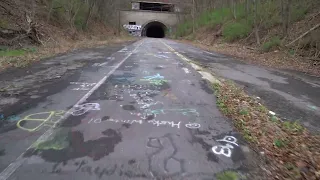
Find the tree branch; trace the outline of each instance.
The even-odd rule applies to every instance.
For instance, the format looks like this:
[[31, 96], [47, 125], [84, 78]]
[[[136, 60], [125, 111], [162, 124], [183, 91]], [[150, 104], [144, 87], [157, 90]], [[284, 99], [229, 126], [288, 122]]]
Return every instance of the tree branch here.
[[289, 46], [293, 44], [297, 41], [299, 40], [308, 34], [312, 31], [318, 28], [319, 26], [320, 28], [320, 23], [316, 25], [306, 32], [304, 33], [300, 36], [285, 46]]

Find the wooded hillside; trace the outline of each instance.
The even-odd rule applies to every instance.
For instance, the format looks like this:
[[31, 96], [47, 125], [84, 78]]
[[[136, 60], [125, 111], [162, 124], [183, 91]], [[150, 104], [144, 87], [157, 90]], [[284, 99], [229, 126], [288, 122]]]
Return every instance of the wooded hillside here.
[[[207, 39], [207, 43], [212, 44], [220, 39], [227, 42], [239, 42], [255, 47], [264, 52], [272, 51], [280, 47], [287, 49], [289, 53], [296, 55], [298, 54], [305, 57], [316, 59], [320, 59], [320, 1], [318, 0], [229, 0], [194, 0], [195, 20], [190, 19], [179, 25], [177, 33], [177, 37], [184, 37], [189, 36], [188, 39]], [[197, 31], [202, 33], [193, 33], [193, 28]], [[201, 38], [199, 34], [202, 34]], [[205, 38], [203, 34], [206, 34]]]

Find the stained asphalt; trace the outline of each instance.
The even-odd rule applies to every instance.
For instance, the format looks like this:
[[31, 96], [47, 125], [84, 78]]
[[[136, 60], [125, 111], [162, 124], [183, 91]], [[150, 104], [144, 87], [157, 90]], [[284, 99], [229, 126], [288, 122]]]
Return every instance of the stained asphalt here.
[[[245, 175], [254, 169], [256, 160], [254, 153], [234, 130], [229, 120], [222, 115], [217, 108], [211, 85], [195, 70], [187, 63], [174, 53], [174, 51], [188, 51], [179, 49], [185, 47], [169, 40], [151, 39], [147, 38], [128, 45], [120, 49], [101, 48], [75, 52], [44, 61], [52, 66], [61, 61], [70, 62], [71, 66], [75, 60], [74, 57], [81, 57], [81, 61], [76, 68], [66, 69], [66, 72], [76, 70], [72, 75], [68, 76], [64, 73], [60, 75], [57, 81], [50, 79], [52, 83], [37, 89], [56, 89], [50, 93], [41, 94], [41, 100], [33, 101], [29, 98], [20, 100], [24, 104], [24, 108], [20, 108], [16, 115], [9, 107], [4, 108], [12, 117], [1, 119], [15, 124], [14, 128], [8, 128], [0, 132], [0, 180], [13, 179], [87, 179], [189, 179], [193, 180], [216, 179], [217, 173], [229, 170]], [[85, 63], [92, 60], [98, 56], [99, 61], [94, 63]], [[114, 52], [106, 54], [100, 53], [104, 51]], [[174, 50], [167, 47], [171, 46]]]
[[261, 67], [244, 63], [234, 58], [213, 52], [208, 52], [187, 44], [172, 42], [168, 42], [169, 45], [181, 54], [190, 59], [197, 62], [217, 76], [228, 80], [229, 79], [235, 82], [249, 94], [257, 98], [260, 98], [262, 103], [267, 106], [268, 109], [276, 113], [276, 116], [280, 117], [284, 120], [293, 121], [298, 121], [314, 133], [320, 133], [320, 79], [316, 77], [293, 71], [278, 70]]

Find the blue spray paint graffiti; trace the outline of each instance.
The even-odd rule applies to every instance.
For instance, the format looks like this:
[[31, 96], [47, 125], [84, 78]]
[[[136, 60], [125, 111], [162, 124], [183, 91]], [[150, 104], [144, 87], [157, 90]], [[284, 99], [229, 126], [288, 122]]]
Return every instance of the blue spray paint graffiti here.
[[146, 76], [142, 79], [139, 81], [146, 81], [150, 83], [151, 84], [158, 85], [162, 85], [166, 83], [167, 82], [169, 81], [167, 80], [166, 79], [165, 81], [164, 76], [161, 76], [158, 72], [158, 74], [151, 76]]
[[151, 76], [146, 76], [142, 79], [149, 80], [155, 80], [164, 79], [164, 76], [161, 76], [158, 72], [158, 74]]
[[5, 121], [3, 120], [10, 121], [16, 121], [20, 120], [20, 117], [15, 115], [12, 115], [7, 117], [3, 114], [0, 114], [0, 121]]
[[170, 112], [172, 112], [181, 113], [181, 114], [186, 116], [187, 115], [195, 115], [197, 118], [199, 115], [199, 114], [196, 109], [157, 109], [153, 110], [146, 110], [146, 114], [151, 115], [149, 114], [154, 114], [155, 116], [161, 114], [166, 114]]

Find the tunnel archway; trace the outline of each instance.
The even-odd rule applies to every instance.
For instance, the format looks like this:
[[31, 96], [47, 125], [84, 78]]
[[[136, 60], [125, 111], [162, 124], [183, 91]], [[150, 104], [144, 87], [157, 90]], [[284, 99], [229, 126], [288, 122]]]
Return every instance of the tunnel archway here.
[[165, 37], [165, 33], [167, 29], [167, 27], [162, 23], [158, 21], [154, 21], [147, 23], [144, 27], [142, 31], [142, 36], [150, 37], [155, 38], [163, 38]]

